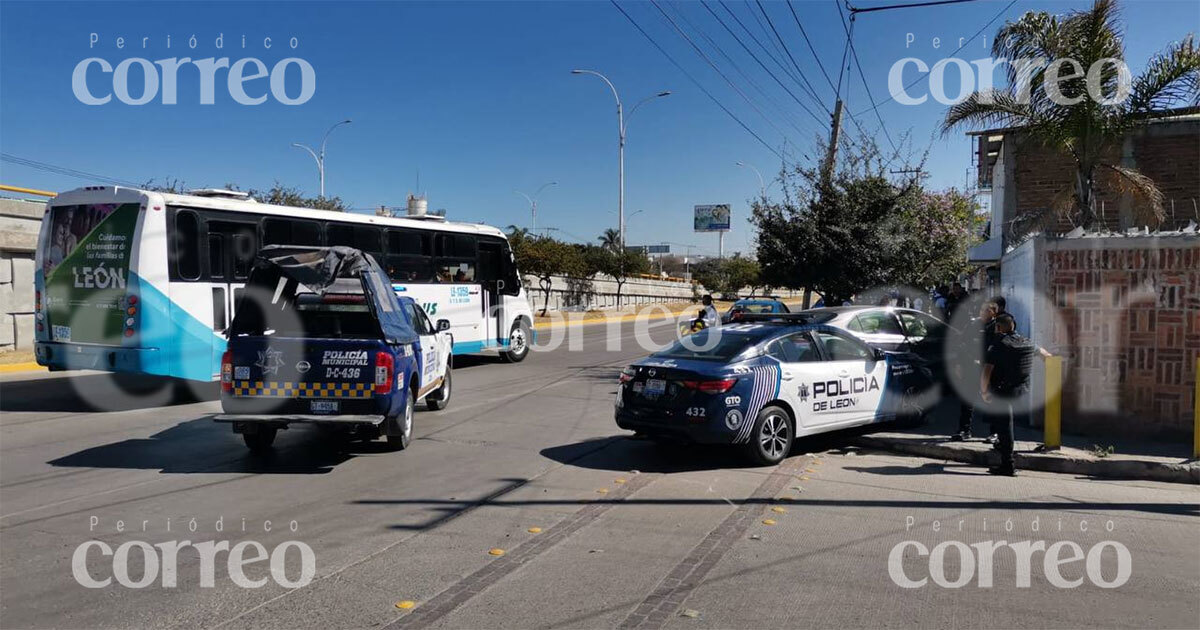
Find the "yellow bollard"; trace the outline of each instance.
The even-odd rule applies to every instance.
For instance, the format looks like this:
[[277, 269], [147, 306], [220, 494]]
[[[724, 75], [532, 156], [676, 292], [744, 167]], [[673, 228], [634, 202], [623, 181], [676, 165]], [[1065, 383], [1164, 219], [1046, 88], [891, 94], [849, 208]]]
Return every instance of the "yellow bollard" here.
[[1200, 357], [1198, 357], [1196, 364], [1193, 405], [1194, 409], [1193, 453], [1193, 459], [1200, 458]]
[[1045, 358], [1045, 406], [1043, 450], [1053, 450], [1061, 447], [1061, 403], [1062, 381], [1062, 356], [1053, 356]]

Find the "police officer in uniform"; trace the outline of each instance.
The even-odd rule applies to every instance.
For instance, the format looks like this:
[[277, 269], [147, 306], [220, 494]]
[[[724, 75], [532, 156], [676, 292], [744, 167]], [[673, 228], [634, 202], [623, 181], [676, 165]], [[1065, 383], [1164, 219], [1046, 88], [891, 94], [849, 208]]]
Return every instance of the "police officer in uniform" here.
[[1012, 402], [1028, 385], [1035, 348], [1033, 344], [1015, 332], [1015, 322], [1011, 315], [1004, 313], [995, 318], [995, 334], [985, 354], [983, 367], [980, 377], [980, 395], [987, 420], [998, 437], [995, 447], [1001, 457], [999, 465], [988, 469], [992, 475], [1015, 476]]

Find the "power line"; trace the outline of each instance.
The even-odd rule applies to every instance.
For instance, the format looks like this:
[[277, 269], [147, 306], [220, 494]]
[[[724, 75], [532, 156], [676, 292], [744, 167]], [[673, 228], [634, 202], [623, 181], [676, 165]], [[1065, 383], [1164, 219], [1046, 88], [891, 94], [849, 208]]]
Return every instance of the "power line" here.
[[837, 94], [837, 90], [825, 69], [800, 20], [794, 9], [791, 0], [784, 0], [791, 14], [805, 41], [807, 46], [817, 63], [819, 68], [830, 86]]
[[725, 59], [742, 78], [782, 114], [781, 118], [785, 121], [803, 137], [807, 132], [799, 128], [792, 120], [790, 110], [780, 105], [773, 95], [764, 89], [751, 77], [727, 54], [716, 41], [689, 19], [679, 7], [669, 4], [681, 20], [695, 32], [699, 34], [719, 55]]
[[975, 0], [933, 0], [933, 1], [892, 5], [864, 8], [849, 7], [852, 13], [863, 13], [894, 9], [921, 7], [954, 4], [977, 1]]
[[787, 56], [799, 74], [800, 77], [812, 96], [821, 106], [828, 113], [832, 114], [824, 105], [792, 54], [768, 15], [765, 10], [760, 0], [755, 0], [760, 12], [764, 17], [772, 32], [781, 45]]
[[[1011, 0], [1008, 4], [998, 12], [973, 35], [947, 57], [952, 57], [963, 49], [972, 42], [1015, 4], [1018, 0]], [[928, 78], [928, 73], [923, 73], [911, 82], [903, 87], [905, 90]], [[887, 99], [878, 103], [872, 102], [872, 109], [879, 106], [895, 100], [895, 95], [890, 95]], [[961, 2], [965, 2], [969, 0], [944, 0], [932, 4], [944, 4]], [[923, 5], [898, 5], [890, 8], [905, 8], [908, 6], [925, 6]], [[863, 109], [859, 114], [865, 113], [868, 109]], [[876, 10], [889, 7], [879, 7], [874, 9]], [[850, 8], [852, 12], [857, 9]], [[856, 11], [863, 12], [863, 10]]]
[[[821, 126], [825, 126], [825, 121], [818, 116], [783, 83], [775, 73], [770, 70], [727, 24], [708, 4], [705, 0], [701, 0], [701, 4], [717, 21], [734, 40], [758, 65], [765, 72], [782, 88], [789, 94], [793, 100]], [[780, 106], [781, 109], [787, 109]]]
[[[857, 69], [869, 102], [874, 103], [874, 100], [869, 85], [862, 68], [852, 38], [852, 27], [854, 23], [854, 17], [852, 13], [850, 26], [847, 26], [839, 3], [838, 8], [843, 27], [846, 33], [850, 56], [854, 63]], [[882, 117], [877, 106], [873, 106], [872, 108], [880, 124], [880, 128], [892, 149], [895, 156], [898, 156], [899, 150], [896, 144], [893, 140], [887, 126]], [[853, 114], [850, 119], [854, 120]]]
[[613, 5], [640, 33], [703, 93], [711, 100], [741, 127], [761, 144], [782, 160], [784, 159], [780, 152], [764, 140], [713, 95], [678, 62], [652, 37], [614, 0], [609, 0]]
[[0, 160], [10, 163], [24, 166], [38, 170], [94, 182], [112, 183], [132, 187], [138, 187], [142, 185], [135, 183], [60, 166], [42, 162], [5, 153], [0, 153]]
[[[783, 73], [787, 78], [803, 88], [802, 82], [795, 76], [794, 72], [766, 47], [761, 41], [722, 0], [716, 1], [758, 47]], [[826, 120], [816, 115], [771, 71], [747, 48], [747, 52], [759, 63], [802, 108], [817, 120], [822, 127], [828, 127]], [[745, 44], [705, 2], [701, 0], [704, 5], [745, 49]], [[762, 29], [777, 50], [778, 46], [770, 36], [755, 13], [751, 10], [751, 15], [756, 19]], [[818, 107], [824, 109], [824, 105], [810, 94], [801, 90], [804, 95], [809, 97]]]
[[786, 134], [769, 118], [761, 110], [735, 83], [730, 80], [704, 52], [700, 47], [695, 44], [692, 40], [662, 8], [656, 0], [649, 1], [671, 25], [676, 31], [710, 67], [756, 112], [782, 137], [786, 138]]

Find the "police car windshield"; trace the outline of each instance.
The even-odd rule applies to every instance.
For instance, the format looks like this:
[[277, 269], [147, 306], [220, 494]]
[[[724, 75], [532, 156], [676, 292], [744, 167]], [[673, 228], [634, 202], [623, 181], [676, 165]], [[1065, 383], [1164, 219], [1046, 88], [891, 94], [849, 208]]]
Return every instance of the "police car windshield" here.
[[716, 328], [703, 330], [682, 340], [678, 340], [667, 348], [651, 356], [656, 359], [673, 359], [729, 362], [743, 352], [757, 341], [757, 337], [745, 334], [733, 333]]

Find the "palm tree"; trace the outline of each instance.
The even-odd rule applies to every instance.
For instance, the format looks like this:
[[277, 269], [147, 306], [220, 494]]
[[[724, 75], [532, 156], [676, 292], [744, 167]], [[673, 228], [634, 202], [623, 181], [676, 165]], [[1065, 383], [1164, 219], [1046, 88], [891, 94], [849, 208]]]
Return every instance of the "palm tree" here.
[[621, 240], [619, 231], [617, 229], [607, 228], [598, 239], [602, 247], [615, 251], [619, 249]]
[[[1100, 92], [1089, 96], [1085, 77], [1094, 64], [1105, 59], [1124, 60], [1123, 39], [1115, 0], [1096, 0], [1090, 10], [1076, 11], [1061, 17], [1042, 12], [1030, 12], [999, 29], [993, 47], [993, 57], [1014, 62], [1021, 59], [1074, 60], [1081, 66], [1083, 75], [1074, 78], [1069, 65], [1060, 66], [1057, 94], [1054, 83], [1046, 81], [1046, 65], [1036, 71], [1023, 84], [1019, 64], [1007, 63], [1008, 85], [1004, 91], [992, 90], [974, 93], [948, 110], [942, 125], [943, 135], [960, 126], [1019, 127], [1029, 140], [1070, 157], [1075, 162], [1075, 181], [1057, 197], [1054, 210], [1070, 214], [1083, 228], [1091, 228], [1097, 219], [1093, 205], [1098, 188], [1134, 196], [1149, 218], [1163, 219], [1163, 195], [1151, 179], [1136, 170], [1106, 160], [1118, 155], [1127, 132], [1151, 120], [1179, 113], [1169, 111], [1172, 106], [1200, 104], [1200, 53], [1191, 34], [1152, 57], [1141, 75], [1132, 79], [1109, 61], [1098, 67]], [[1127, 89], [1126, 99], [1119, 97]]]

